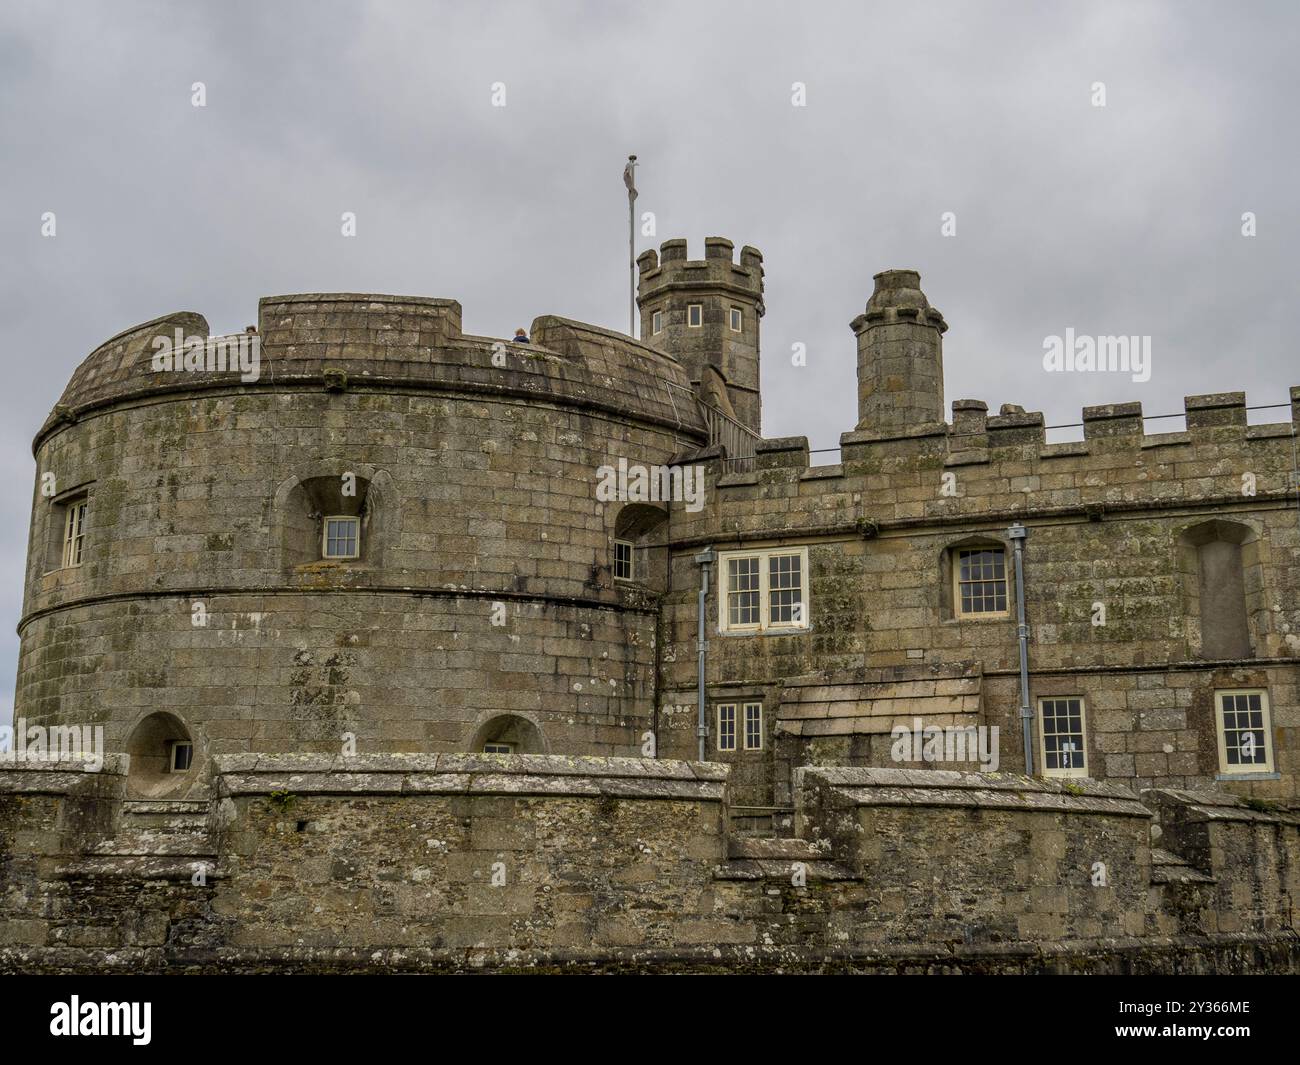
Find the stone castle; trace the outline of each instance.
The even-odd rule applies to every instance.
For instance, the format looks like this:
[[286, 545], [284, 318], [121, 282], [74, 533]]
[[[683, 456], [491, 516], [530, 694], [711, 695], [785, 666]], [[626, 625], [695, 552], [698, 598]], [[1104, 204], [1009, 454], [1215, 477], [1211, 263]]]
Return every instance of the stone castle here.
[[676, 239], [638, 258], [642, 340], [564, 318], [537, 318], [525, 343], [465, 335], [455, 300], [346, 293], [265, 297], [249, 333], [214, 339], [200, 314], [174, 313], [117, 334], [83, 361], [38, 435], [15, 717], [42, 733], [102, 726], [106, 758], [32, 756], [0, 762], [0, 968], [28, 971], [532, 968], [916, 971], [1298, 971], [1294, 904], [1300, 888], [1300, 516], [1296, 456], [1300, 387], [1290, 389], [1290, 420], [1252, 425], [1240, 392], [1187, 398], [1185, 430], [1147, 435], [1140, 403], [1085, 408], [1082, 442], [1047, 443], [1042, 414], [959, 399], [945, 420], [942, 339], [948, 327], [911, 270], [883, 271], [856, 319], [858, 424], [842, 436], [837, 463], [812, 465], [807, 439], [762, 437], [759, 333], [765, 299], [761, 253], [710, 237], [699, 261]]

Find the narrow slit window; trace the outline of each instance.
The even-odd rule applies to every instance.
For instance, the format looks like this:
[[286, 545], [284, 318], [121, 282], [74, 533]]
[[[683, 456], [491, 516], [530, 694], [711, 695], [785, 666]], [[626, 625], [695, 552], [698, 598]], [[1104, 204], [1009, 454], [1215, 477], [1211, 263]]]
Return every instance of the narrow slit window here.
[[652, 315], [652, 334], [658, 334], [662, 332], [663, 326], [663, 311], [654, 311]]
[[717, 746], [719, 751], [736, 751], [736, 704], [718, 704], [717, 709]]
[[616, 581], [632, 581], [634, 577], [634, 546], [630, 541], [614, 540], [614, 577]]
[[702, 326], [702, 304], [689, 304], [687, 310], [688, 326], [691, 328], [698, 328]]
[[86, 520], [89, 502], [83, 498], [68, 502], [65, 509], [62, 560], [63, 568], [80, 567], [83, 561]]
[[758, 627], [760, 621], [759, 556], [732, 558], [727, 561], [728, 592], [727, 596], [728, 628]]
[[743, 329], [743, 313], [740, 308], [735, 307], [731, 307], [729, 318], [730, 330], [740, 333]]
[[1080, 697], [1039, 699], [1041, 745], [1044, 776], [1088, 776], [1084, 718], [1084, 703]]

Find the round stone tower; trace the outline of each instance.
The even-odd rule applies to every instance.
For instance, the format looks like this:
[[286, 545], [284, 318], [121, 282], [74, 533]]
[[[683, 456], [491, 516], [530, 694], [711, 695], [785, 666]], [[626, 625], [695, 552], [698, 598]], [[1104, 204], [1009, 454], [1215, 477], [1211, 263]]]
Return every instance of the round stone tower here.
[[851, 322], [858, 343], [858, 429], [889, 434], [944, 421], [942, 336], [948, 327], [939, 311], [933, 308], [921, 290], [919, 272], [899, 269], [874, 274], [875, 288], [864, 313]]
[[262, 299], [257, 331], [215, 339], [197, 313], [170, 314], [117, 335], [84, 360], [35, 440], [36, 476], [15, 713], [33, 724], [103, 724], [108, 749], [132, 754], [132, 790], [140, 796], [181, 796], [203, 787], [205, 759], [215, 753], [469, 751], [637, 754], [653, 719], [655, 612], [646, 584], [615, 581], [614, 538], [630, 525], [652, 555], [656, 517], [598, 499], [599, 470], [618, 461], [658, 464], [708, 438], [694, 406], [679, 401], [689, 376], [671, 356], [611, 332], [556, 317], [534, 321], [528, 346], [461, 334], [461, 306], [449, 299], [316, 293]]
[[672, 352], [684, 365], [693, 385], [699, 386], [708, 366], [720, 374], [735, 419], [755, 433], [761, 435], [761, 406], [759, 366], [759, 325], [764, 312], [762, 254], [753, 246], [743, 247], [738, 265], [734, 260], [734, 244], [721, 236], [705, 240], [705, 260], [688, 260], [686, 239], [672, 239], [638, 257], [638, 304], [641, 315], [641, 337], [655, 349]]

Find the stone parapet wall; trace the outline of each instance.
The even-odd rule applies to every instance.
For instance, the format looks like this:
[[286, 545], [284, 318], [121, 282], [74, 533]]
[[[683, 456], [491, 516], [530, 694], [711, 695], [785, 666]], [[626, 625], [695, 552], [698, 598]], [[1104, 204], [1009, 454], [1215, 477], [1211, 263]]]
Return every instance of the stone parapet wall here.
[[1150, 812], [1124, 787], [1087, 780], [1062, 783], [1009, 776], [971, 774], [946, 771], [823, 767], [796, 769], [801, 831], [810, 838], [828, 840], [833, 855], [878, 894], [881, 908], [888, 916], [861, 929], [867, 936], [890, 941], [1027, 942], [1136, 936], [1152, 931], [1147, 902], [1151, 876], [1149, 833]]
[[65, 874], [66, 863], [92, 851], [99, 843], [113, 836], [119, 826], [128, 762], [125, 756], [109, 754], [97, 771], [86, 760], [21, 761], [0, 754], [0, 949], [12, 971], [22, 971], [25, 951], [84, 943], [81, 917], [70, 917], [66, 904], [68, 884]]
[[[37, 447], [49, 435], [101, 407], [173, 392], [229, 390], [244, 394], [260, 390], [397, 389], [522, 397], [569, 406], [600, 409], [630, 419], [664, 423], [695, 439], [704, 431], [698, 410], [675, 402], [669, 389], [690, 389], [685, 373], [672, 356], [613, 332], [551, 316], [537, 319], [532, 345], [461, 333], [461, 307], [455, 300], [366, 294], [318, 293], [264, 297], [258, 307], [261, 371], [256, 381], [241, 382], [238, 374], [218, 371], [159, 373], [151, 365], [158, 337], [210, 337], [210, 328], [203, 315], [180, 311], [131, 328], [106, 341], [81, 363], [37, 437]], [[589, 341], [598, 333], [602, 342], [579, 344], [565, 326], [572, 326]]]
[[1220, 792], [1166, 789], [1144, 792], [1144, 798], [1157, 813], [1161, 824], [1157, 844], [1177, 854], [1214, 882], [1208, 897], [1194, 914], [1203, 931], [1233, 933], [1300, 928], [1300, 804], [1248, 799]]
[[[1121, 787], [1087, 781], [1059, 786], [1020, 778], [900, 770], [804, 769], [800, 775], [799, 839], [744, 850], [728, 835], [728, 770], [716, 764], [594, 758], [412, 754], [362, 757], [243, 755], [219, 757], [204, 830], [167, 830], [168, 804], [121, 804], [122, 760], [96, 774], [25, 767], [0, 770], [0, 970], [81, 971], [127, 967], [171, 971], [279, 971], [505, 969], [915, 971], [1286, 971], [1300, 967], [1296, 934], [1268, 886], [1250, 888], [1253, 913], [1240, 931], [1229, 934], [1221, 917], [1247, 881], [1228, 867], [1220, 873], [1219, 928], [1187, 930], [1152, 877], [1151, 811]], [[1254, 836], [1254, 876], [1277, 865], [1285, 843]], [[1097, 862], [1107, 864], [1108, 883], [1093, 884]], [[84, 788], [106, 789], [87, 805]]]
[[[1043, 415], [1020, 413], [972, 420], [958, 412], [953, 425], [938, 424], [925, 436], [885, 439], [854, 432], [842, 436], [840, 463], [811, 465], [807, 438], [791, 437], [758, 445], [763, 458], [754, 472], [733, 473], [720, 461], [710, 462], [710, 488], [718, 493], [718, 511], [693, 516], [684, 513], [673, 537], [689, 543], [708, 536], [718, 518], [731, 534], [756, 539], [787, 529], [850, 532], [868, 524], [874, 533], [906, 531], [953, 522], [996, 521], [1042, 517], [1095, 520], [1142, 511], [1219, 505], [1249, 510], [1296, 503], [1294, 433], [1300, 431], [1300, 386], [1290, 390], [1290, 418], [1270, 425], [1248, 425], [1245, 393], [1185, 398], [1188, 430], [1144, 436], [1141, 404], [1121, 405], [1132, 410], [1123, 423], [1130, 431], [1103, 434], [1087, 432], [1094, 422], [1114, 427], [1115, 422], [1096, 413], [1119, 408], [1089, 408], [1084, 411], [1085, 440], [1050, 444], [1042, 442]], [[1032, 435], [997, 433], [1002, 422], [1034, 428]], [[1243, 493], [1243, 474], [1254, 474], [1253, 493]], [[1223, 416], [1201, 420], [1208, 410]]]

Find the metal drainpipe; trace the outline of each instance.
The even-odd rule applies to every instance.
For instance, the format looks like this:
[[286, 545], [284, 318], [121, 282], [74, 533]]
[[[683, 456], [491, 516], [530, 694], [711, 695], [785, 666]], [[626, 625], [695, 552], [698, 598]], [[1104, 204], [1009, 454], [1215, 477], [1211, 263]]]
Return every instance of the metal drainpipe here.
[[706, 761], [706, 746], [707, 730], [705, 685], [706, 675], [706, 659], [708, 642], [706, 636], [706, 602], [710, 579], [710, 566], [717, 558], [711, 546], [695, 556], [695, 562], [701, 566], [701, 582], [698, 594], [698, 619], [697, 639], [698, 661], [698, 689], [697, 693], [698, 709], [697, 736], [698, 740], [698, 760]]
[[1007, 535], [1013, 541], [1017, 608], [1017, 631], [1019, 647], [1021, 702], [1020, 713], [1022, 724], [1025, 770], [1027, 775], [1034, 775], [1034, 765], [1031, 722], [1034, 716], [1029, 703], [1028, 644], [1029, 629], [1026, 623], [1024, 585], [1023, 547], [1028, 530], [1017, 521], [1009, 529]]

